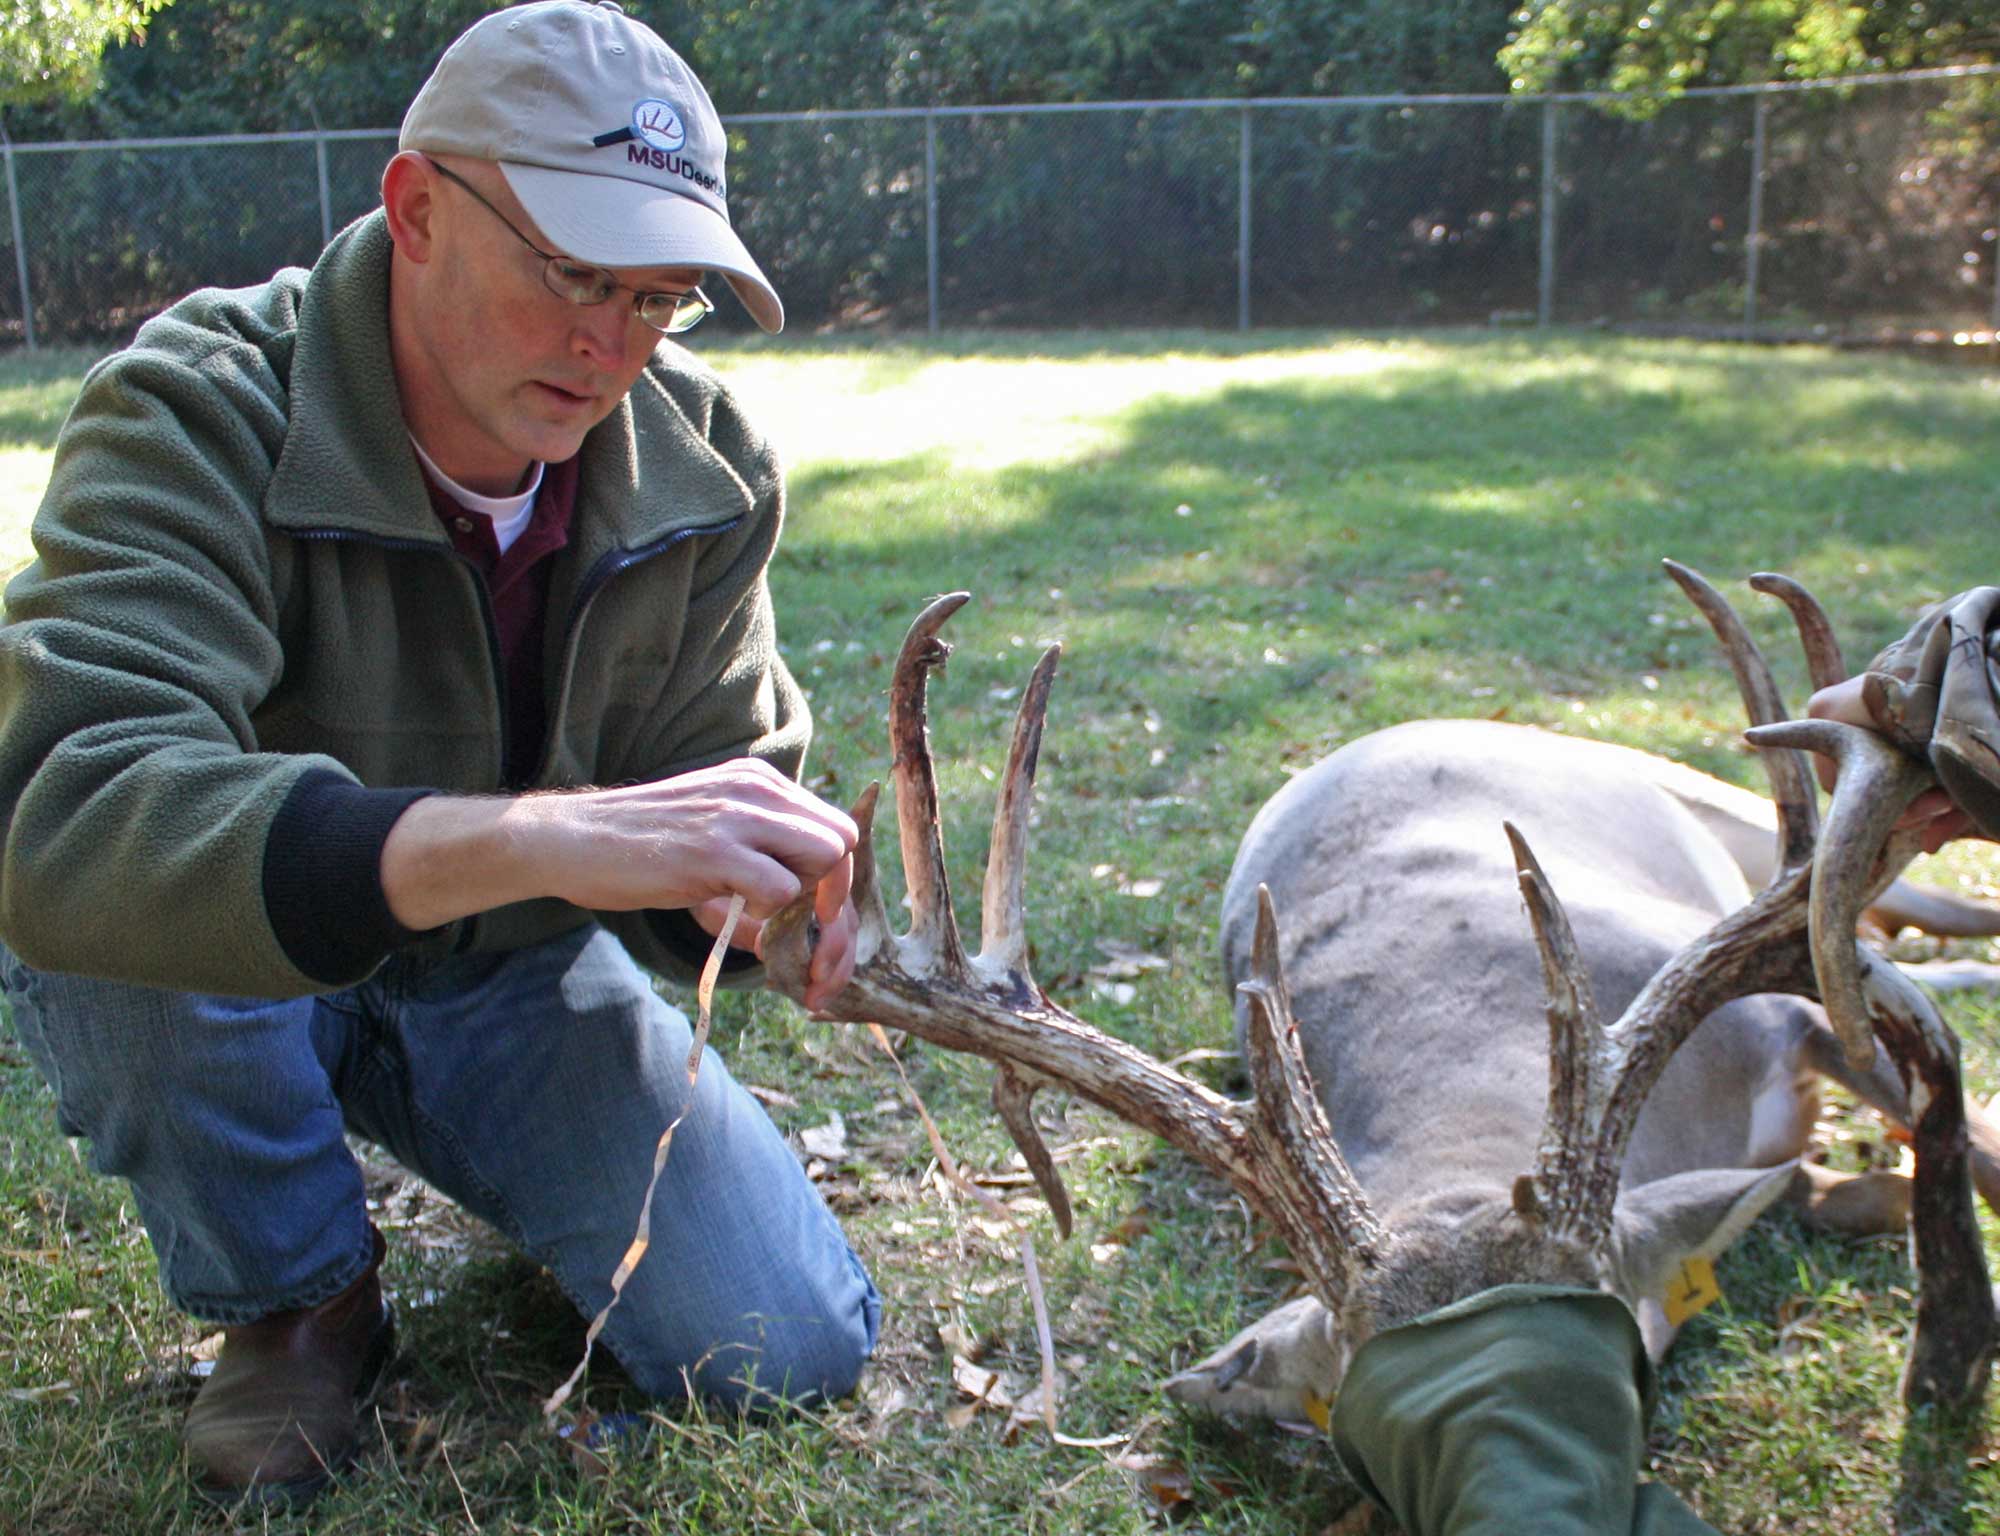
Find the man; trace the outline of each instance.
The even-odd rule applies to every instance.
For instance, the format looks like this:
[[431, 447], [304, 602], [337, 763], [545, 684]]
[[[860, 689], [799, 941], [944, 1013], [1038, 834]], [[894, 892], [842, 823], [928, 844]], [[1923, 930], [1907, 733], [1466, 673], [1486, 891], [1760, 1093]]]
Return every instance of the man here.
[[[686, 1105], [687, 1019], [657, 998], [642, 965], [691, 977], [734, 895], [748, 902], [730, 968], [746, 973], [760, 920], [811, 888], [824, 931], [811, 999], [831, 997], [852, 967], [851, 821], [795, 785], [810, 722], [776, 649], [765, 573], [783, 510], [778, 463], [713, 376], [664, 339], [704, 315], [703, 275], [718, 270], [766, 331], [782, 326], [779, 299], [727, 221], [723, 130], [703, 87], [657, 36], [609, 4], [548, 0], [487, 16], [452, 45], [410, 109], [375, 212], [338, 236], [312, 270], [184, 300], [90, 374], [64, 432], [35, 532], [38, 560], [9, 587], [0, 647], [0, 970], [19, 1032], [100, 1170], [129, 1180], [174, 1302], [225, 1327], [225, 1346], [186, 1426], [199, 1489], [219, 1500], [309, 1497], [356, 1449], [358, 1410], [391, 1354], [392, 1321], [376, 1276], [383, 1252], [343, 1130], [376, 1141], [549, 1267], [581, 1310], [596, 1312], [633, 1231], [658, 1135]], [[711, 1054], [654, 1208], [654, 1238], [604, 1336], [640, 1387], [663, 1398], [694, 1391], [734, 1403], [846, 1393], [874, 1342], [879, 1302], [863, 1269], [771, 1123]]]

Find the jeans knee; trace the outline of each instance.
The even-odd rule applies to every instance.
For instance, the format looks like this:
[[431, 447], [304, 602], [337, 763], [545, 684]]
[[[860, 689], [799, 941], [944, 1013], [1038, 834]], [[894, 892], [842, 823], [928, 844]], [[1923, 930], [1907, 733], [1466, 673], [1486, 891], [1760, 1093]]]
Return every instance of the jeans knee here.
[[691, 1362], [647, 1355], [644, 1344], [627, 1339], [614, 1346], [635, 1383], [652, 1397], [670, 1402], [696, 1395], [709, 1403], [747, 1412], [779, 1410], [786, 1405], [807, 1405], [841, 1399], [855, 1391], [880, 1334], [881, 1300], [858, 1258], [848, 1253], [848, 1284], [821, 1306], [773, 1315], [742, 1315]]

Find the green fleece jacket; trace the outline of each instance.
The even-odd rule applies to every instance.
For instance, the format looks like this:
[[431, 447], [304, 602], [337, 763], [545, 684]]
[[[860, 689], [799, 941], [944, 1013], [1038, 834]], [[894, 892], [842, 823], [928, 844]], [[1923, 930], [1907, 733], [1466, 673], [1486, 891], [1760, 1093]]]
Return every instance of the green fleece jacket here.
[[[197, 293], [145, 326], [131, 346], [92, 369], [60, 438], [49, 489], [32, 528], [38, 558], [8, 586], [0, 663], [0, 938], [31, 965], [186, 990], [286, 997], [352, 984], [411, 941], [443, 950], [507, 948], [554, 935], [587, 915], [553, 899], [516, 904], [423, 937], [397, 926], [379, 888], [379, 851], [392, 821], [420, 794], [647, 781], [746, 754], [798, 772], [810, 725], [802, 696], [778, 656], [765, 570], [779, 533], [784, 492], [777, 460], [712, 374], [679, 347], [662, 344], [623, 405], [585, 438], [569, 546], [553, 557], [544, 663], [549, 732], [539, 765], [505, 765], [504, 701], [487, 591], [434, 515], [400, 412], [386, 326], [390, 236], [379, 210], [338, 235], [311, 272], [290, 268], [258, 288]], [[644, 964], [685, 976], [699, 946], [686, 914], [642, 913], [605, 918]]]

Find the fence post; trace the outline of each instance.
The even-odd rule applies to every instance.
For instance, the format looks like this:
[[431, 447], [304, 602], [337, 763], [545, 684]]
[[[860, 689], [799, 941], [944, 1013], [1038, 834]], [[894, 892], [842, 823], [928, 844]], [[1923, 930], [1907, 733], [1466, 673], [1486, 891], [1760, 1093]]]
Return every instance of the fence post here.
[[1238, 277], [1238, 330], [1248, 332], [1251, 320], [1252, 178], [1252, 116], [1248, 106], [1241, 109], [1240, 124], [1239, 166]]
[[1763, 195], [1767, 145], [1768, 94], [1760, 93], [1754, 98], [1751, 179], [1746, 244], [1745, 296], [1743, 325], [1746, 336], [1754, 334], [1757, 316], [1762, 241]]
[[1556, 165], [1558, 104], [1549, 99], [1543, 103], [1542, 132], [1542, 165], [1537, 324], [1546, 329], [1552, 322], [1556, 275], [1557, 177]]
[[314, 140], [322, 237], [322, 245], [330, 243], [333, 234], [326, 143], [323, 134], [316, 133]]
[[30, 353], [35, 350], [35, 296], [28, 291], [28, 242], [21, 232], [21, 185], [14, 178], [14, 141], [7, 136], [7, 125], [0, 122], [0, 157], [7, 161], [7, 220], [14, 233], [14, 276], [21, 281], [21, 323]]
[[935, 336], [939, 329], [939, 254], [936, 174], [936, 120], [934, 112], [926, 111], [925, 116], [925, 191], [928, 333]]

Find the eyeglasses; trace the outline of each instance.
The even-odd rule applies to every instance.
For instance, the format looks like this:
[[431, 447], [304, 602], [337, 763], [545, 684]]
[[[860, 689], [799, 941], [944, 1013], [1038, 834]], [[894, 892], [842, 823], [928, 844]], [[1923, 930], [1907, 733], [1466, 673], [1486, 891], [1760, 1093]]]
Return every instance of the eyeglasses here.
[[435, 160], [429, 161], [435, 171], [465, 191], [503, 223], [518, 240], [543, 261], [542, 276], [546, 288], [569, 303], [590, 308], [608, 301], [616, 291], [632, 294], [634, 312], [646, 325], [666, 336], [687, 333], [715, 308], [698, 287], [682, 293], [640, 291], [618, 281], [610, 272], [543, 251], [532, 243], [502, 212], [466, 180]]

